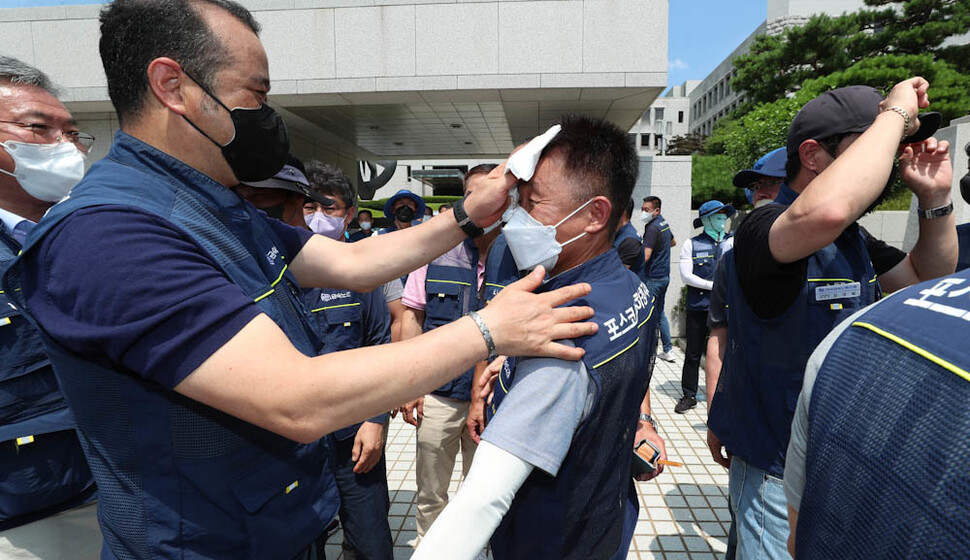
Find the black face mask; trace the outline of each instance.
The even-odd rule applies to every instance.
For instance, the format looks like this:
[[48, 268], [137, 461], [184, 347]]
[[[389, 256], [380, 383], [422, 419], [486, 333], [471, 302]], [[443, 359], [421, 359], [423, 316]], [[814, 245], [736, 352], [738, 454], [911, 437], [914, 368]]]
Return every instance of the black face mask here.
[[415, 215], [415, 210], [407, 206], [402, 206], [394, 211], [394, 215], [397, 220], [402, 223], [409, 223], [414, 219]]
[[285, 209], [285, 204], [279, 204], [274, 206], [263, 208], [260, 209], [270, 217], [278, 220], [283, 221], [283, 216]]
[[205, 93], [229, 113], [234, 127], [234, 135], [231, 141], [223, 147], [186, 117], [182, 115], [189, 124], [220, 148], [224, 157], [237, 178], [241, 182], [256, 182], [270, 178], [282, 169], [287, 160], [289, 152], [289, 138], [284, 121], [273, 109], [264, 103], [256, 109], [238, 108], [230, 109], [193, 77], [185, 73], [202, 88]]

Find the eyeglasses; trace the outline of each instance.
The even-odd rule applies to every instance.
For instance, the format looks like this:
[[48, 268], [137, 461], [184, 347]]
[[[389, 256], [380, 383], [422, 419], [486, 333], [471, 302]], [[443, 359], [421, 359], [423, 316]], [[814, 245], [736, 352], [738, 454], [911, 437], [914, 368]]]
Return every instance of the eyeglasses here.
[[38, 143], [54, 143], [63, 138], [66, 141], [73, 143], [82, 151], [87, 152], [93, 145], [95, 141], [95, 137], [90, 134], [78, 131], [65, 131], [49, 125], [41, 123], [30, 123], [0, 120], [0, 123], [12, 124], [17, 126], [30, 132]]

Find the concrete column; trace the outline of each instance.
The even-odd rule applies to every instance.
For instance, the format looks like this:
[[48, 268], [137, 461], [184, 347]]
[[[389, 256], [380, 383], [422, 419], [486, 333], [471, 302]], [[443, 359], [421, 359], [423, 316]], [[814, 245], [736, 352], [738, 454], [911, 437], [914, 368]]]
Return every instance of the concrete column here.
[[[691, 173], [692, 165], [690, 156], [641, 156], [639, 176], [633, 195], [635, 206], [633, 224], [642, 235], [644, 224], [639, 218], [639, 207], [645, 196], [658, 196], [662, 201], [662, 213], [670, 225], [675, 238], [679, 243], [692, 236], [691, 185]], [[682, 282], [678, 271], [679, 261], [679, 246], [671, 248], [671, 276], [665, 304], [667, 316], [671, 324], [671, 335], [677, 337], [684, 336], [684, 322], [673, 315], [673, 309], [679, 299]]]

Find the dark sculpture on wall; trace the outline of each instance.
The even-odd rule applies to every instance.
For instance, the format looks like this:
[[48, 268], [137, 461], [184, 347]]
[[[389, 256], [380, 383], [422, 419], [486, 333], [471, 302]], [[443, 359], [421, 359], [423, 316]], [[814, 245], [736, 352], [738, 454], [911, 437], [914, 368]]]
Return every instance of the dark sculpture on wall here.
[[358, 193], [360, 200], [372, 200], [377, 190], [388, 183], [396, 171], [397, 164], [397, 160], [386, 160], [384, 161], [362, 161], [358, 162], [358, 172], [357, 177]]

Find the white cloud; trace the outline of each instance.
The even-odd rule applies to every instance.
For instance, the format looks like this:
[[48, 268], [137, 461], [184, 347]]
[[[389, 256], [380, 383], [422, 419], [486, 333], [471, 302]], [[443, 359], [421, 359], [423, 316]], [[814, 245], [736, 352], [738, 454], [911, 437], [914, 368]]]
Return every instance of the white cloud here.
[[680, 58], [676, 58], [676, 59], [668, 61], [668, 70], [688, 69], [689, 65]]

